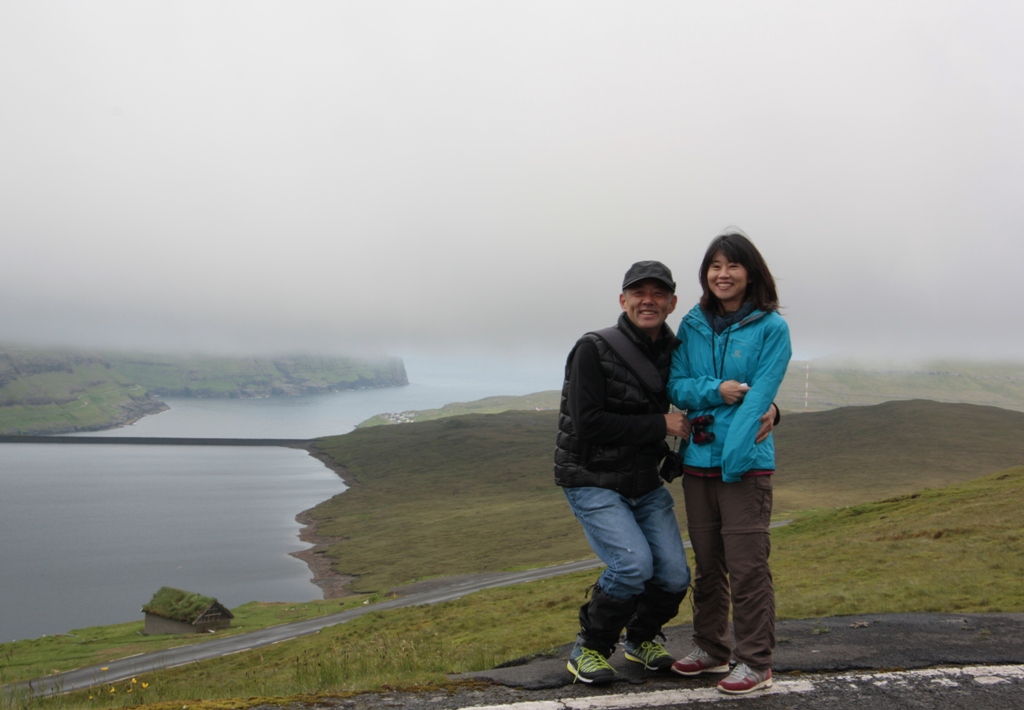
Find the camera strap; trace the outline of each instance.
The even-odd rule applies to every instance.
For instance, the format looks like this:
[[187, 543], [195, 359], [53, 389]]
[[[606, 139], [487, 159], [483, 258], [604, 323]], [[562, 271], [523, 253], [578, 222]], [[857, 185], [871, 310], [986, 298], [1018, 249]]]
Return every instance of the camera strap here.
[[629, 337], [616, 327], [609, 327], [589, 333], [596, 336], [606, 343], [619, 357], [626, 365], [629, 370], [636, 376], [648, 394], [660, 392], [664, 389], [665, 384], [655, 365], [650, 360]]

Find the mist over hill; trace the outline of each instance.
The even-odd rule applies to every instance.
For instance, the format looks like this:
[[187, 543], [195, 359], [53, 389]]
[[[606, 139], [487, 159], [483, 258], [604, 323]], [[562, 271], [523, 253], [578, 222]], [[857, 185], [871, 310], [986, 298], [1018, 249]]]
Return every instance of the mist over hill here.
[[944, 360], [913, 362], [858, 361], [835, 358], [819, 358], [811, 361], [792, 361], [776, 399], [780, 407], [789, 411], [819, 411], [854, 405], [870, 405], [893, 400], [926, 399], [942, 402], [979, 404], [1024, 412], [1024, 362], [990, 362], [973, 360]]

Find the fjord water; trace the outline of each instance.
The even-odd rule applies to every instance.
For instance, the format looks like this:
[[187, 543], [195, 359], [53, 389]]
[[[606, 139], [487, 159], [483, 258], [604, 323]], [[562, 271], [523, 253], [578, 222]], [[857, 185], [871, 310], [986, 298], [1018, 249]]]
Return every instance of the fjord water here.
[[[302, 450], [271, 447], [226, 447], [0, 444], [0, 595], [6, 610], [0, 617], [0, 642], [69, 632], [74, 629], [141, 619], [140, 608], [161, 585], [174, 586], [213, 596], [230, 608], [251, 601], [308, 601], [323, 597], [305, 564], [288, 554], [308, 547], [298, 539], [296, 515], [345, 489], [338, 476]], [[170, 410], [109, 432], [93, 432], [89, 436], [304, 438], [346, 433], [358, 422], [380, 412], [425, 409], [497, 394], [516, 395], [557, 388], [561, 374], [559, 362], [423, 360], [408, 362], [409, 386], [301, 397], [240, 400], [169, 399]]]
[[0, 517], [0, 567], [0, 595], [6, 608], [0, 620], [0, 641], [68, 632], [72, 629], [141, 619], [140, 608], [160, 586], [173, 586], [213, 596], [229, 607], [252, 601], [307, 601], [321, 596], [305, 564], [287, 553], [306, 548], [298, 539], [297, 513], [345, 490], [340, 479], [304, 451], [279, 448], [0, 444], [0, 485], [4, 491]]

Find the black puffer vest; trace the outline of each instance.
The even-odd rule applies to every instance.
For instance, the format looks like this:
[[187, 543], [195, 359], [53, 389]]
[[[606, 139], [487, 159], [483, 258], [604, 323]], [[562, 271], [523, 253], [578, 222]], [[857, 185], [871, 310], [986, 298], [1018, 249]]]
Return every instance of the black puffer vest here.
[[[596, 346], [606, 381], [606, 409], [618, 414], [663, 414], [668, 412], [668, 399], [664, 390], [654, 396], [648, 394], [637, 377], [606, 342], [589, 332], [581, 338], [568, 356], [561, 398], [554, 468], [556, 485], [567, 487], [591, 486], [612, 489], [627, 497], [638, 498], [658, 488], [663, 483], [659, 473], [660, 463], [669, 449], [665, 441], [639, 446], [628, 445], [606, 446], [581, 440], [575, 433], [568, 409], [569, 378], [573, 359], [580, 342], [587, 340]], [[654, 362], [663, 380], [667, 381], [673, 351], [679, 342], [666, 327], [662, 336], [655, 344]], [[640, 345], [641, 352], [646, 352], [649, 345], [640, 341], [637, 333], [630, 327], [623, 313], [617, 327]]]

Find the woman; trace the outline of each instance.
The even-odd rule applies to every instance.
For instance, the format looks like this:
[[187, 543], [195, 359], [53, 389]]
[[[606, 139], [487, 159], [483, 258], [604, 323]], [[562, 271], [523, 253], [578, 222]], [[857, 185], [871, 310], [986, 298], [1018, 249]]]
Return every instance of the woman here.
[[[673, 671], [685, 676], [728, 672], [730, 656], [738, 664], [718, 686], [719, 691], [736, 694], [770, 687], [775, 617], [772, 578], [768, 563], [774, 451], [772, 436], [755, 444], [761, 413], [768, 410], [783, 379], [791, 354], [788, 327], [778, 312], [778, 300], [774, 280], [761, 254], [740, 230], [731, 229], [711, 241], [700, 268], [701, 300], [683, 319], [678, 332], [681, 343], [675, 352], [668, 385], [669, 398], [678, 408], [688, 410], [693, 431], [684, 459], [683, 485], [689, 534], [697, 562], [694, 589], [694, 651], [673, 665]], [[732, 601], [735, 650], [731, 647], [729, 633], [729, 605]]]

